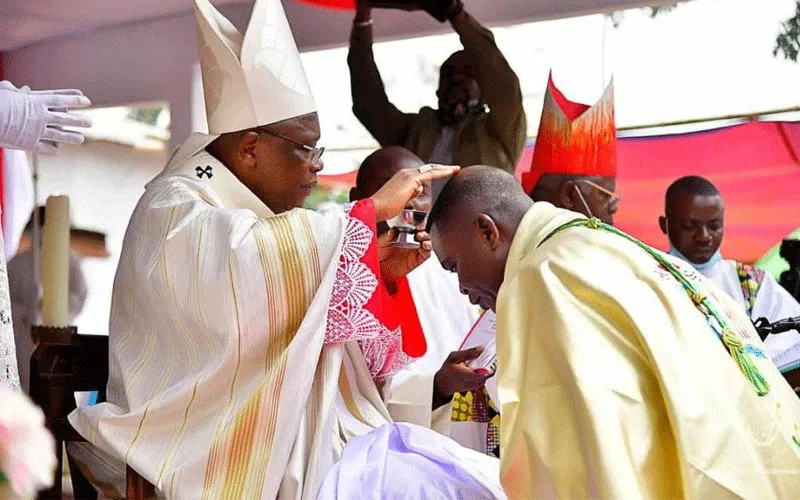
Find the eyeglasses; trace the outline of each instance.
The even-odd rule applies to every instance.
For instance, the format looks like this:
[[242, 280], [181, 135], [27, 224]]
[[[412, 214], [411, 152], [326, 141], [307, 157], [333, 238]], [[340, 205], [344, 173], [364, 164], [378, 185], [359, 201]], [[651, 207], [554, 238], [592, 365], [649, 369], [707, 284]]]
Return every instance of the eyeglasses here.
[[321, 157], [325, 151], [325, 147], [315, 147], [304, 144], [286, 136], [267, 129], [257, 129], [257, 132], [283, 139], [310, 153], [308, 161], [313, 165], [317, 165], [320, 161]]
[[576, 182], [584, 183], [608, 196], [608, 206], [611, 208], [616, 208], [622, 200], [621, 196], [591, 181], [586, 179], [577, 179]]

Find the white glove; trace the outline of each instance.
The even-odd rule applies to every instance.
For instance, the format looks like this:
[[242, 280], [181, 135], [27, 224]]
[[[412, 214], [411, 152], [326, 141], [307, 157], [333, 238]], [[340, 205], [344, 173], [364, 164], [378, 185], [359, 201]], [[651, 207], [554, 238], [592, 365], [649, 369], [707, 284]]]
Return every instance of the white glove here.
[[34, 150], [46, 154], [54, 154], [58, 152], [59, 143], [80, 144], [85, 140], [81, 132], [64, 130], [63, 126], [80, 127], [91, 127], [91, 120], [87, 117], [67, 112], [71, 108], [84, 108], [91, 105], [91, 101], [78, 90], [57, 90], [31, 91], [26, 87], [18, 89], [8, 81], [1, 81], [0, 86], [0, 145], [14, 149]]

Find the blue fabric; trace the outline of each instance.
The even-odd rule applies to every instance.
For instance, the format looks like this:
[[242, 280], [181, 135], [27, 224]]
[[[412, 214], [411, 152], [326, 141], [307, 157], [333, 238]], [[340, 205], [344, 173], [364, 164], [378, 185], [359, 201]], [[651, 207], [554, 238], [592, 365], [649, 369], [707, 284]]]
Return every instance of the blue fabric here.
[[406, 423], [395, 423], [382, 426], [367, 434], [350, 439], [344, 449], [340, 460], [329, 472], [316, 500], [449, 499], [482, 500], [506, 499], [499, 482], [499, 460], [463, 447], [454, 441], [430, 429]]
[[669, 254], [673, 256], [677, 257], [692, 265], [695, 269], [701, 273], [705, 273], [723, 260], [720, 252], [718, 249], [715, 253], [707, 262], [702, 264], [691, 261], [691, 260], [674, 247], [670, 246]]

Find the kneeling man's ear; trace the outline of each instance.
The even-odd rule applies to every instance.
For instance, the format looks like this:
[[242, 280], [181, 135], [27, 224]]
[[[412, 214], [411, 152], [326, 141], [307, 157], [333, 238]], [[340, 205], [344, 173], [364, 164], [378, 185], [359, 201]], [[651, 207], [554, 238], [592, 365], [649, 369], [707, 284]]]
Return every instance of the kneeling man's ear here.
[[500, 238], [499, 229], [491, 217], [485, 214], [479, 214], [477, 218], [477, 223], [478, 229], [482, 237], [483, 241], [487, 242], [491, 250], [495, 250], [499, 246]]

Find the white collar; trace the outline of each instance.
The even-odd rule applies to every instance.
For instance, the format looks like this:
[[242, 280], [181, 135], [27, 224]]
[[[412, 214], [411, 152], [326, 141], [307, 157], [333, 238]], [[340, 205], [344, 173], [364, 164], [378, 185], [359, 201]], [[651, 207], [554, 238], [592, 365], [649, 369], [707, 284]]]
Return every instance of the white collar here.
[[168, 177], [183, 177], [200, 184], [216, 196], [223, 207], [233, 209], [249, 209], [261, 218], [269, 218], [276, 214], [266, 205], [248, 188], [221, 162], [203, 148], [217, 137], [195, 133], [186, 142], [173, 156], [165, 169], [149, 184]]

